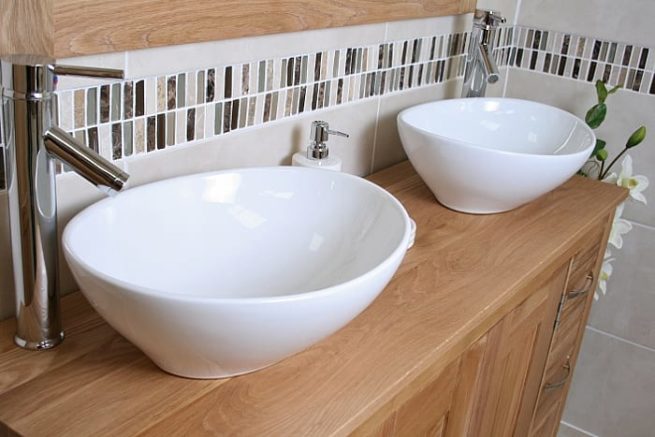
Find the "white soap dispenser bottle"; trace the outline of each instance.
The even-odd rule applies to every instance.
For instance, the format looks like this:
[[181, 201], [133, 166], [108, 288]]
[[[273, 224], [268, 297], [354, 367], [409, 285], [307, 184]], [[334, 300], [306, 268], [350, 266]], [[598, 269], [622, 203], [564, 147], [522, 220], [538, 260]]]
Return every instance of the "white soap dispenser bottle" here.
[[349, 137], [349, 135], [338, 131], [330, 130], [328, 122], [322, 121], [314, 121], [311, 126], [310, 137], [311, 142], [307, 148], [306, 153], [299, 152], [294, 154], [292, 158], [292, 165], [295, 166], [318, 168], [337, 171], [341, 171], [342, 165], [342, 160], [336, 156], [330, 156], [329, 150], [326, 144], [330, 134], [345, 137]]

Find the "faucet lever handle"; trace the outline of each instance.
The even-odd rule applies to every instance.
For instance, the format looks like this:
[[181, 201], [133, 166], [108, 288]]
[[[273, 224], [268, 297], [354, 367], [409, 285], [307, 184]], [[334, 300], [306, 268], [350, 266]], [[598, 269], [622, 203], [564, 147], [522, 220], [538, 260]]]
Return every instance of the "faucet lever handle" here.
[[57, 75], [65, 75], [82, 76], [95, 78], [118, 79], [124, 79], [124, 71], [121, 69], [99, 68], [79, 66], [63, 65], [52, 65], [52, 71]]
[[506, 22], [506, 18], [502, 16], [500, 12], [492, 10], [480, 9], [476, 9], [474, 15], [474, 21], [480, 25], [487, 27], [495, 27]]

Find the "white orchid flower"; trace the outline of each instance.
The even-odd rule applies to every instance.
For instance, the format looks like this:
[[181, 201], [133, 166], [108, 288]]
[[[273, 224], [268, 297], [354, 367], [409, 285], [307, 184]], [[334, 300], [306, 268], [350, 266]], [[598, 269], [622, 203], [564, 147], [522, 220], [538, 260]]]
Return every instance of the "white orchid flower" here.
[[602, 265], [598, 282], [598, 288], [594, 295], [594, 299], [598, 300], [600, 296], [598, 292], [599, 290], [605, 296], [607, 292], [607, 282], [613, 272], [613, 268], [611, 263], [615, 260], [611, 257], [611, 253], [608, 249], [606, 251]]
[[602, 180], [605, 182], [613, 183], [619, 186], [629, 189], [631, 197], [636, 200], [645, 204], [648, 202], [642, 192], [648, 187], [649, 181], [647, 177], [642, 175], [633, 175], [632, 158], [627, 154], [621, 164], [621, 170], [618, 176], [614, 173], [612, 173]]
[[609, 243], [617, 249], [621, 249], [623, 245], [623, 240], [622, 236], [632, 230], [632, 224], [628, 221], [622, 218], [621, 218], [624, 208], [624, 202], [617, 207], [609, 238]]

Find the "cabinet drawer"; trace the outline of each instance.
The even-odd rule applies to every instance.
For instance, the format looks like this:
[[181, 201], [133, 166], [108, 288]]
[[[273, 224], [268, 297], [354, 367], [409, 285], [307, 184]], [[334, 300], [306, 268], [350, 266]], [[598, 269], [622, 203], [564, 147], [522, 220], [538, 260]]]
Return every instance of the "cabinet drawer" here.
[[597, 273], [595, 270], [599, 257], [603, 256], [602, 252], [605, 246], [604, 235], [604, 230], [601, 226], [586, 235], [581, 241], [580, 248], [575, 254], [572, 261], [570, 274], [566, 289], [566, 293], [563, 310], [561, 316], [563, 317], [568, 307], [574, 305], [579, 301], [585, 299], [589, 294], [593, 294], [597, 280]]
[[538, 402], [535, 412], [534, 425], [538, 426], [551, 415], [559, 410], [558, 405], [565, 400], [565, 388], [572, 373], [572, 368], [580, 331], [585, 323], [584, 316], [586, 299], [579, 299], [574, 301], [563, 310], [561, 321], [555, 333], [547, 362]]
[[598, 262], [604, 251], [606, 234], [604, 226], [598, 226], [582, 238], [578, 244], [578, 249], [571, 260], [569, 278], [562, 296], [562, 302], [549, 353], [530, 433], [535, 436], [555, 435], [577, 356], [581, 339], [597, 281], [597, 270]]

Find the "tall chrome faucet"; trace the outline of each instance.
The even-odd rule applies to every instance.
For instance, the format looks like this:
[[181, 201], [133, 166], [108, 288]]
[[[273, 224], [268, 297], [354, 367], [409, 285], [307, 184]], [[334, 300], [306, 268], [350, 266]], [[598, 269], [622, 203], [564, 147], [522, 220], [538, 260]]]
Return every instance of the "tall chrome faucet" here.
[[505, 18], [495, 11], [476, 9], [473, 19], [473, 26], [469, 46], [465, 69], [464, 82], [461, 97], [481, 97], [485, 95], [487, 82], [492, 84], [498, 81], [499, 77], [498, 70], [492, 55], [493, 36], [498, 25], [505, 22]]
[[28, 349], [48, 349], [60, 343], [64, 337], [60, 317], [57, 248], [57, 214], [54, 157], [58, 158], [90, 182], [106, 190], [121, 190], [129, 175], [80, 143], [63, 130], [54, 125], [57, 113], [54, 101], [55, 75], [75, 75], [118, 79], [123, 78], [123, 70], [101, 69], [56, 65], [51, 58], [33, 55], [13, 55], [0, 59], [2, 98], [2, 123], [4, 139], [11, 240], [16, 300], [17, 325], [14, 340], [18, 346]]

